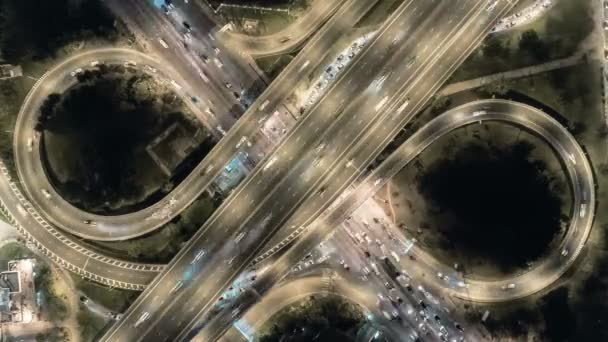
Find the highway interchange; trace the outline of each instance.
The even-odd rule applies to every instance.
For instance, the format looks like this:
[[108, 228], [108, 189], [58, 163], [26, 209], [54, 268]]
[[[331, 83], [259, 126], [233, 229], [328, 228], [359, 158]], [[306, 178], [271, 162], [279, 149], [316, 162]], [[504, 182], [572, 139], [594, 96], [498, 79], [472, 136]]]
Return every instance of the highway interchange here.
[[[3, 209], [8, 212], [20, 229], [70, 269], [91, 272], [122, 287], [141, 289], [155, 279], [124, 316], [102, 339], [109, 341], [182, 340], [211, 309], [225, 289], [250, 263], [272, 237], [303, 232], [303, 236], [271, 265], [271, 270], [260, 276], [258, 294], [270, 290], [289, 270], [403, 166], [440, 136], [456, 128], [482, 120], [500, 120], [520, 124], [546, 139], [561, 156], [572, 183], [574, 198], [571, 226], [562, 246], [531, 271], [515, 278], [490, 283], [464, 279], [467, 286], [449, 289], [457, 296], [478, 301], [500, 301], [523, 297], [542, 289], [561, 276], [580, 253], [593, 222], [595, 195], [591, 169], [584, 153], [571, 135], [555, 121], [534, 109], [514, 103], [487, 102], [451, 111], [428, 124], [407, 141], [365, 180], [357, 181], [367, 166], [400, 129], [405, 125], [514, 3], [500, 2], [490, 11], [486, 1], [429, 2], [407, 1], [389, 18], [371, 44], [342, 72], [324, 95], [265, 157], [180, 252], [160, 276], [154, 278], [163, 267], [112, 260], [102, 256], [91, 258], [87, 249], [50, 226], [37, 214], [37, 210], [59, 227], [82, 237], [103, 240], [127, 239], [144, 234], [162, 226], [171, 218], [143, 219], [166, 204], [167, 199], [141, 211], [119, 216], [103, 217], [81, 212], [59, 197], [42, 173], [38, 148], [28, 148], [39, 106], [49, 93], [62, 91], [75, 82], [70, 72], [91, 62], [118, 63], [129, 61], [151, 66], [165, 74], [178, 75], [177, 82], [184, 86], [178, 90], [186, 98], [194, 94], [215, 94], [217, 110], [244, 112], [215, 148], [169, 196], [179, 201], [172, 218], [201, 194], [239, 149], [235, 147], [242, 137], [253, 137], [261, 123], [289, 94], [288, 84], [295, 83], [320, 65], [328, 48], [370, 7], [369, 2], [353, 0], [346, 2], [309, 42], [287, 68], [246, 111], [223, 91], [221, 77], [214, 78], [212, 88], [199, 79], [187, 79], [193, 63], [186, 57], [176, 56], [177, 64], [190, 66], [172, 69], [143, 54], [117, 49], [93, 51], [73, 57], [47, 73], [28, 95], [17, 121], [14, 146], [18, 173], [29, 199], [20, 199], [7, 172], [1, 179]], [[238, 312], [204, 327], [199, 334], [204, 341], [218, 339], [234, 318], [244, 312], [244, 306]], [[432, 275], [442, 268], [428, 253], [415, 249], [416, 254]], [[194, 113], [204, 116], [204, 109], [189, 103]], [[95, 227], [82, 223], [90, 217], [100, 223]], [[159, 49], [163, 53], [181, 55], [177, 49]], [[52, 202], [42, 195], [40, 189], [51, 191]], [[338, 198], [351, 185], [358, 187]], [[506, 292], [503, 286], [518, 284]], [[18, 204], [29, 211], [24, 215]]]
[[[421, 6], [406, 1], [387, 21], [379, 33], [350, 68], [345, 71], [317, 104], [288, 134], [232, 195], [222, 205], [129, 309], [121, 320], [107, 332], [103, 340], [124, 341], [151, 339], [166, 340], [181, 340], [184, 336], [184, 325], [207, 312], [223, 291], [246, 266], [274, 232], [284, 224], [284, 220], [290, 216], [294, 222], [285, 224], [286, 228], [305, 225], [314, 218], [359, 174], [357, 167], [364, 168], [400, 128], [413, 112], [429, 98], [428, 89], [436, 88], [492, 26], [512, 6], [506, 3], [495, 11], [487, 11], [485, 4], [464, 1], [449, 4], [428, 2]], [[386, 102], [376, 91], [381, 84], [389, 95], [395, 90], [397, 99], [411, 102], [404, 111], [378, 113], [374, 108], [381, 102]], [[370, 159], [355, 167], [344, 167], [352, 157], [348, 153], [354, 142], [361, 148], [369, 148], [358, 155]], [[208, 252], [204, 264], [191, 275], [192, 257], [202, 250]], [[390, 63], [399, 64], [416, 54], [412, 69], [421, 69], [428, 72], [416, 73], [407, 68], [395, 70]], [[425, 30], [425, 25], [433, 26], [441, 15], [445, 17], [443, 31]], [[399, 89], [415, 85], [421, 81], [430, 83], [428, 87], [419, 86], [405, 97]], [[333, 175], [331, 184], [319, 184], [327, 171], [340, 171], [340, 175]], [[375, 122], [385, 123], [380, 135], [367, 127]], [[348, 106], [345, 102], [345, 93], [362, 94]], [[418, 46], [426, 34], [433, 37], [427, 46]], [[453, 18], [464, 17], [456, 27], [451, 26]], [[403, 34], [409, 22], [414, 34]], [[394, 44], [398, 36], [405, 40], [399, 47]], [[385, 113], [401, 120], [381, 119]], [[305, 204], [301, 202], [311, 195], [318, 197]], [[171, 327], [156, 324], [167, 321], [175, 322]], [[381, 55], [392, 43], [394, 48], [390, 53]], [[356, 69], [358, 63], [365, 65], [364, 73]], [[176, 294], [173, 289], [179, 281], [182, 285]], [[332, 151], [325, 151], [323, 145], [335, 147]], [[304, 209], [291, 214], [298, 206]], [[438, 56], [445, 48], [449, 53]], [[302, 156], [295, 162], [294, 156]], [[348, 111], [348, 116], [339, 115]], [[310, 165], [322, 166], [313, 169]], [[429, 65], [425, 61], [437, 62]], [[320, 129], [328, 129], [327, 134]], [[449, 32], [457, 33], [450, 37]]]

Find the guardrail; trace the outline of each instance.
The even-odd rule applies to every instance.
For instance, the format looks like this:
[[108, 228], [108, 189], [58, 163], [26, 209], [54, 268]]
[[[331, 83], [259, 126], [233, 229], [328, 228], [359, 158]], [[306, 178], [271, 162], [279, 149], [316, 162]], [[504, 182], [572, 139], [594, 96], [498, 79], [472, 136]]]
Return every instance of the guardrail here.
[[[12, 192], [26, 211], [34, 218], [36, 222], [68, 247], [88, 257], [110, 265], [130, 270], [160, 272], [164, 269], [164, 265], [134, 263], [101, 255], [75, 242], [71, 239], [48, 223], [35, 209], [22, 193], [12, 178], [8, 169], [2, 160], [0, 160], [0, 171], [6, 179]], [[45, 247], [43, 243], [39, 241], [26, 229], [22, 225], [18, 223], [11, 211], [6, 206], [2, 198], [0, 198], [0, 210], [25, 238], [35, 246], [37, 250], [44, 254], [61, 266], [83, 277], [109, 286], [114, 287], [132, 290], [143, 290], [146, 285], [123, 282], [113, 279], [97, 275], [77, 266], [62, 258], [52, 251]]]

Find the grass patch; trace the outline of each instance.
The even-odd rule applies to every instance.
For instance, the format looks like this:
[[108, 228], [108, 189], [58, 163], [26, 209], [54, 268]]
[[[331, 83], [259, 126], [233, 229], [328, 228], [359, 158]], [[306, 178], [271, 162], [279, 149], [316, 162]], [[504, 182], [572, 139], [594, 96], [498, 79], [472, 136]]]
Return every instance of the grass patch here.
[[64, 294], [59, 294], [57, 287], [59, 285], [55, 282], [59, 279], [52, 272], [51, 268], [47, 265], [43, 263], [39, 259], [34, 269], [36, 273], [34, 280], [35, 286], [42, 299], [41, 309], [52, 322], [60, 322], [65, 320], [68, 316], [67, 296]]
[[35, 339], [36, 342], [62, 342], [69, 341], [69, 333], [67, 328], [61, 327], [53, 327], [44, 333], [36, 334]]
[[71, 274], [76, 288], [83, 293], [94, 302], [99, 304], [112, 311], [117, 313], [124, 312], [138, 296], [142, 292], [110, 288], [82, 278], [75, 274]]
[[552, 9], [537, 21], [523, 27], [490, 35], [484, 40], [480, 48], [470, 55], [467, 59], [453, 75], [447, 83], [455, 82], [542, 63], [556, 59], [568, 57], [575, 54], [581, 43], [593, 30], [592, 0], [581, 0], [579, 1], [558, 1]]
[[0, 260], [12, 260], [24, 258], [30, 258], [35, 257], [35, 254], [30, 250], [24, 246], [20, 244], [16, 243], [9, 243], [0, 248]]
[[297, 52], [293, 52], [295, 53], [285, 55], [275, 56], [263, 57], [256, 59], [256, 62], [260, 68], [266, 75], [270, 81], [274, 80], [287, 65], [294, 59]]
[[[297, 19], [297, 17], [289, 14], [285, 11], [249, 8], [226, 6], [222, 6], [218, 13], [225, 22], [230, 22], [238, 33], [239, 32], [254, 36], [260, 36], [269, 35], [281, 31], [287, 27]], [[244, 25], [250, 22], [257, 22], [255, 29], [246, 30]]]
[[98, 340], [102, 333], [109, 324], [107, 320], [100, 317], [92, 313], [85, 309], [81, 309], [77, 315], [77, 319], [81, 340], [85, 342], [94, 341]]

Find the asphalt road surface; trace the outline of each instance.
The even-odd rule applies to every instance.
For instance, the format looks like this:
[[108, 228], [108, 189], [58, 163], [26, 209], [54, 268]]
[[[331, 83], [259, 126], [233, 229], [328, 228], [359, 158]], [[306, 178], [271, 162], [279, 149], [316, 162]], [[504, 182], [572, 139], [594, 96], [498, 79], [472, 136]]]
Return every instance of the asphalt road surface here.
[[[348, 219], [362, 204], [382, 187], [384, 183], [396, 174], [426, 148], [442, 136], [456, 129], [487, 120], [504, 122], [517, 125], [529, 130], [546, 140], [559, 154], [568, 173], [574, 196], [572, 218], [568, 231], [558, 247], [526, 273], [509, 278], [495, 281], [483, 281], [460, 278], [464, 285], [449, 286], [444, 280], [434, 276], [438, 272], [452, 276], [453, 272], [450, 265], [444, 265], [435, 259], [427, 252], [414, 246], [407, 252], [415, 257], [415, 263], [408, 258], [401, 258], [401, 267], [407, 270], [413, 279], [422, 280], [421, 274], [427, 274], [423, 282], [425, 286], [445, 290], [447, 294], [474, 301], [491, 302], [509, 301], [531, 295], [547, 287], [563, 275], [574, 262], [584, 246], [592, 226], [595, 207], [595, 193], [592, 169], [583, 150], [568, 130], [548, 115], [537, 109], [517, 102], [498, 100], [485, 100], [472, 102], [446, 112], [420, 129], [402, 145], [353, 191], [340, 200], [338, 204], [309, 226], [301, 238], [267, 270], [257, 280], [254, 286], [256, 296], [262, 296], [276, 284], [308, 253], [331, 234], [336, 226]], [[223, 314], [204, 326], [197, 337], [219, 336], [230, 327], [230, 315]], [[240, 310], [244, 313], [247, 309], [246, 295]], [[509, 289], [508, 284], [515, 284], [515, 288]], [[568, 251], [567, 255], [563, 255], [564, 250]], [[585, 211], [580, 210], [585, 204]]]
[[[240, 149], [236, 147], [243, 137], [253, 137], [272, 111], [281, 104], [291, 92], [291, 85], [305, 79], [318, 65], [333, 45], [371, 6], [366, 0], [351, 0], [321, 30], [283, 72], [254, 103], [205, 158], [173, 191], [160, 201], [144, 209], [128, 214], [108, 216], [96, 215], [80, 210], [63, 199], [53, 188], [44, 174], [39, 156], [38, 141], [34, 138], [32, 152], [29, 151], [28, 140], [34, 136], [33, 129], [40, 106], [48, 94], [57, 91], [56, 87], [63, 82], [68, 82], [70, 72], [82, 67], [87, 67], [91, 61], [71, 58], [45, 74], [28, 95], [21, 109], [15, 128], [14, 146], [17, 169], [28, 196], [37, 209], [54, 224], [75, 235], [92, 240], [123, 240], [141, 236], [158, 228], [170, 221], [193, 202], [211, 183]], [[208, 88], [196, 73], [196, 79], [183, 80], [181, 92], [188, 94], [209, 94]], [[181, 75], [193, 75], [186, 67], [175, 70], [165, 64], [155, 67], [179, 81]], [[182, 57], [172, 56], [178, 53], [172, 49], [161, 49], [163, 59], [179, 62]], [[171, 212], [167, 215], [154, 215], [170, 204]], [[203, 84], [202, 89], [188, 90], [186, 84]], [[135, 18], [147, 23], [143, 14], [133, 10]], [[195, 113], [204, 111], [186, 100]], [[52, 202], [41, 192], [42, 188], [50, 193]], [[85, 223], [86, 219], [98, 223], [94, 226]], [[128, 58], [144, 55], [133, 52]], [[229, 110], [223, 106], [214, 111]], [[175, 64], [182, 67], [186, 62]], [[125, 1], [124, 6], [128, 5], [130, 1]], [[202, 100], [207, 95], [200, 95]], [[214, 103], [220, 103], [218, 98]]]
[[[335, 166], [336, 161], [346, 164], [345, 151], [339, 147], [350, 148], [360, 135], [367, 131], [365, 138], [366, 146], [382, 146], [382, 141], [376, 145], [368, 143], [380, 130], [365, 130], [369, 126], [381, 122], [391, 122], [382, 115], [376, 115], [379, 102], [387, 102], [375, 92], [384, 86], [388, 94], [397, 94], [397, 99], [406, 100], [401, 91], [403, 84], [408, 89], [425, 79], [429, 84], [416, 87], [417, 97], [404, 113], [410, 114], [419, 108], [462, 60], [466, 57], [495, 21], [510, 5], [498, 6], [497, 11], [486, 11], [485, 4], [462, 2], [448, 4], [425, 3], [421, 5], [404, 4], [388, 22], [383, 31], [328, 93], [307, 118], [301, 121], [289, 136], [262, 165], [255, 170], [246, 183], [225, 205], [232, 210], [218, 209], [216, 218], [211, 219], [180, 253], [161, 277], [138, 300], [119, 323], [103, 337], [108, 341], [153, 338], [163, 341], [175, 338], [185, 323], [203, 314], [222, 290], [249, 261], [268, 236], [266, 226], [274, 230], [282, 224], [285, 218], [319, 187], [318, 181], [324, 179], [326, 169], [318, 171], [308, 166], [319, 160], [319, 149], [309, 145], [323, 140], [318, 132], [323, 128], [327, 131], [324, 138], [335, 137], [335, 141], [328, 141], [328, 145], [336, 148], [322, 157], [331, 169], [346, 170], [342, 178], [333, 176], [331, 186], [337, 185], [326, 196], [330, 199], [351, 182], [353, 172], [350, 168]], [[417, 70], [399, 69], [408, 79], [403, 81], [396, 70], [389, 71], [404, 61], [418, 46], [421, 51], [413, 63]], [[203, 268], [186, 277], [191, 269], [191, 256], [204, 249], [209, 252]], [[323, 201], [318, 201], [322, 206], [305, 207], [309, 217], [315, 217], [323, 207]], [[394, 116], [401, 119], [391, 123], [392, 129], [410, 118], [399, 111]], [[362, 94], [348, 106], [344, 105], [346, 94]], [[301, 160], [292, 165], [293, 156], [304, 154], [302, 148], [310, 149]], [[208, 246], [209, 241], [226, 241], [226, 235], [231, 237], [225, 245]], [[281, 195], [278, 202], [267, 200], [273, 192]], [[438, 21], [444, 23], [438, 31], [429, 25]], [[305, 172], [312, 169], [315, 181], [311, 182]], [[276, 175], [287, 171], [289, 176], [283, 181]], [[400, 46], [394, 44], [406, 36], [408, 41]], [[346, 119], [338, 115], [345, 111], [352, 115]], [[382, 54], [393, 42], [393, 52]], [[327, 118], [337, 134], [327, 128]], [[248, 213], [248, 218], [242, 219], [238, 213]], [[324, 190], [316, 193], [317, 199], [323, 196]], [[255, 203], [257, 208], [251, 213], [249, 207]], [[153, 328], [157, 322], [162, 322], [162, 328]], [[365, 65], [364, 72], [355, 67]], [[206, 278], [204, 274], [213, 274], [214, 278]], [[290, 144], [294, 140], [301, 145], [295, 146]], [[414, 34], [406, 34], [413, 27]], [[420, 48], [420, 42], [429, 43]], [[186, 305], [191, 308], [186, 311], [182, 310]], [[201, 309], [197, 316], [196, 305]], [[245, 222], [249, 229], [243, 230]], [[182, 284], [176, 291], [176, 284]], [[410, 15], [412, 21], [405, 20]]]

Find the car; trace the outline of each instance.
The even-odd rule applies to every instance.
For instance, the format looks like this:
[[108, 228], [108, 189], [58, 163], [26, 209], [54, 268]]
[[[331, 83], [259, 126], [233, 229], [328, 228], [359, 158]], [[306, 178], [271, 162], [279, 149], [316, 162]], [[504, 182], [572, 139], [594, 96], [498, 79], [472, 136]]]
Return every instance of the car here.
[[196, 254], [191, 262], [191, 264], [195, 263], [199, 260], [205, 255], [206, 251], [204, 249], [200, 249]]
[[16, 206], [18, 210], [22, 216], [27, 216], [28, 214], [27, 210], [20, 204], [17, 204]]
[[225, 82], [224, 85], [226, 88], [230, 89], [232, 88], [232, 84], [228, 82]]
[[172, 289], [171, 289], [170, 293], [172, 294], [178, 292], [183, 286], [183, 282], [182, 280], [178, 280]]
[[560, 254], [565, 257], [566, 256], [570, 253], [569, 252], [567, 248], [566, 248], [562, 249], [562, 250]]
[[217, 55], [218, 54], [221, 52], [219, 48], [215, 47], [213, 47], [213, 49]]
[[33, 140], [32, 138], [28, 138], [27, 143], [27, 147], [29, 152], [32, 152], [33, 150]]
[[219, 58], [214, 58], [214, 62], [218, 68], [222, 68], [223, 66], [223, 64]]
[[144, 66], [144, 70], [145, 70], [152, 73], [156, 73], [157, 71], [157, 69], [148, 65], [146, 65]]
[[185, 21], [182, 22], [184, 23], [182, 23], [184, 27], [185, 27], [187, 32], [191, 32], [192, 30], [191, 26], [190, 25], [190, 24]]
[[239, 233], [235, 238], [234, 241], [237, 245], [240, 242], [245, 235], [245, 232], [243, 232]]
[[513, 283], [508, 283], [510, 284], [506, 284], [502, 286], [501, 287], [502, 290], [507, 290], [516, 288], [516, 285]]
[[125, 66], [123, 67], [134, 67], [138, 64], [136, 62], [132, 61], [125, 61], [123, 65]]
[[400, 316], [397, 310], [396, 309], [392, 309], [394, 310], [391, 313], [392, 317], [395, 319], [399, 319], [400, 317]]
[[81, 68], [79, 68], [75, 70], [70, 73], [71, 76], [74, 77], [79, 74], [83, 72], [83, 69]]
[[110, 318], [114, 320], [119, 320], [124, 316], [120, 313], [116, 313], [113, 312], [109, 313]]
[[43, 194], [45, 198], [50, 199], [52, 197], [48, 190], [44, 189], [42, 189], [40, 190], [42, 194]]
[[86, 219], [82, 221], [84, 222], [82, 223], [93, 226], [97, 226], [97, 222], [93, 220], [87, 219]]
[[91, 67], [94, 67], [99, 65], [100, 63], [100, 62], [96, 60], [97, 61], [92, 61], [90, 64]]
[[142, 313], [142, 314], [134, 325], [134, 327], [136, 327], [140, 325], [142, 323], [149, 318], [150, 315], [149, 312]]
[[81, 303], [86, 304], [90, 301], [89, 300], [86, 296], [80, 296], [79, 299]]

